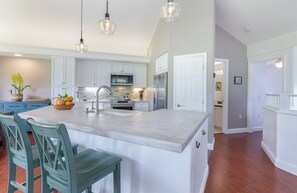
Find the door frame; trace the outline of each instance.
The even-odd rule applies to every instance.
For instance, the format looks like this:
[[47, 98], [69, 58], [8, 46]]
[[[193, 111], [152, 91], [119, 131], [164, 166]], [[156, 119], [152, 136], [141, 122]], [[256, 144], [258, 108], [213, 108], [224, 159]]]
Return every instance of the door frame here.
[[[175, 66], [177, 65], [176, 60], [176, 58], [188, 58], [199, 57], [203, 57], [203, 71], [204, 69], [203, 78], [203, 98], [204, 96], [203, 103], [203, 112], [207, 112], [206, 103], [207, 105], [207, 97], [206, 99], [207, 93], [206, 89], [207, 87], [207, 53], [205, 52], [201, 53], [189, 54], [182, 55], [178, 55], [173, 57], [173, 77], [176, 77], [176, 68]], [[176, 78], [174, 78], [173, 83], [173, 109], [176, 109], [176, 98], [175, 94], [176, 86]]]
[[228, 132], [228, 99], [229, 93], [228, 95], [229, 89], [229, 61], [228, 59], [216, 58], [215, 57], [215, 61], [222, 62], [224, 64], [223, 67], [223, 74], [224, 72], [223, 81], [223, 86], [224, 92], [223, 101], [224, 99], [223, 106], [223, 113], [222, 128], [222, 132], [225, 134], [229, 133]]

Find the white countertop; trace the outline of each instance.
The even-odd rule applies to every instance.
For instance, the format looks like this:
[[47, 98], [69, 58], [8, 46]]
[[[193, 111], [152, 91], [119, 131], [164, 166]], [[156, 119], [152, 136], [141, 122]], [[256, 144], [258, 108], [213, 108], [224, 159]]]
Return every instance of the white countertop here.
[[117, 140], [121, 140], [133, 143], [176, 152], [182, 152], [209, 114], [202, 112], [174, 110], [161, 110], [150, 112], [140, 112], [120, 110], [101, 110], [100, 115], [90, 114], [85, 114], [85, 105], [76, 105], [70, 110], [62, 111], [56, 110], [50, 106], [18, 114], [23, 118], [31, 117], [37, 121], [61, 123], [64, 123], [68, 129], [72, 129]]

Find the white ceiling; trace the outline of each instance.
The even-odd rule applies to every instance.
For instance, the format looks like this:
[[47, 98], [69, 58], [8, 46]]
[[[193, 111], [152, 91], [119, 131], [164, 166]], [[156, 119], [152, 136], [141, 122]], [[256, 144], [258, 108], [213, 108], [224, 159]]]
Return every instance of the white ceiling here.
[[[75, 44], [79, 42], [80, 36], [80, 0], [1, 0], [0, 13], [0, 44], [11, 45], [20, 45], [40, 47], [68, 49], [73, 50]], [[105, 17], [105, 0], [84, 0], [83, 27], [83, 35], [84, 41], [89, 47], [89, 51], [138, 55], [146, 55], [148, 47], [159, 20], [159, 11], [161, 7], [166, 1], [164, 0], [155, 1], [147, 0], [109, 0], [109, 8], [110, 18], [118, 25], [114, 36], [105, 36], [100, 33], [97, 22]]]
[[[216, 0], [216, 23], [229, 33], [246, 45], [248, 45], [272, 38], [277, 36], [295, 31], [297, 31], [297, 10], [296, 12], [297, 4], [297, 0]], [[243, 28], [248, 28], [252, 31], [246, 33]]]
[[[80, 36], [80, 0], [1, 0], [0, 13], [0, 44], [7, 45], [21, 45], [37, 47], [69, 49], [74, 51], [74, 45], [79, 42]], [[105, 36], [100, 33], [97, 22], [103, 18], [105, 13], [105, 0], [84, 0], [83, 33], [84, 42], [89, 46], [89, 51], [111, 53], [137, 55], [146, 55], [148, 47], [159, 21], [159, 10], [166, 0], [109, 0], [109, 10], [111, 19], [118, 25], [114, 36]], [[245, 44], [248, 45], [290, 32], [297, 31], [297, 11], [295, 11], [297, 4], [297, 0], [216, 0], [216, 23], [236, 38]], [[252, 30], [249, 32], [244, 32], [245, 27]]]

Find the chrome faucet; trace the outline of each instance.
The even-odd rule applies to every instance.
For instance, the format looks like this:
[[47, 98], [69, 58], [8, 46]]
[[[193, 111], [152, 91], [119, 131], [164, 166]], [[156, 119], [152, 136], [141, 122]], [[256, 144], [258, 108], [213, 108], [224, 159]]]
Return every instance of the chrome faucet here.
[[96, 109], [96, 114], [99, 115], [99, 91], [103, 88], [107, 89], [107, 91], [108, 89], [110, 93], [110, 97], [113, 93], [110, 87], [109, 87], [105, 85], [104, 85], [102, 86], [101, 86], [97, 89], [96, 94], [96, 107], [95, 111]]

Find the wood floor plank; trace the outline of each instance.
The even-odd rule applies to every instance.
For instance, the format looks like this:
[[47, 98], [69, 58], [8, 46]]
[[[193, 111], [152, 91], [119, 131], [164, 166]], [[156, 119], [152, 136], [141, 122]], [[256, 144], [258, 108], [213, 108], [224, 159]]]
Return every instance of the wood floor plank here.
[[210, 170], [205, 192], [206, 193], [297, 193], [297, 177], [282, 170], [275, 167], [265, 153], [261, 148], [262, 132], [254, 132], [256, 133], [235, 134], [231, 135], [217, 134], [215, 136], [215, 147], [210, 158]]

